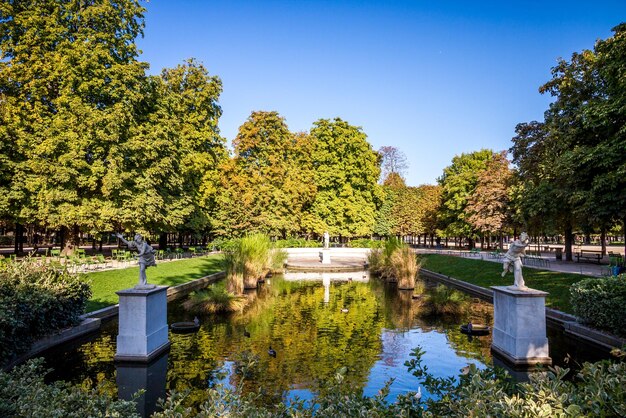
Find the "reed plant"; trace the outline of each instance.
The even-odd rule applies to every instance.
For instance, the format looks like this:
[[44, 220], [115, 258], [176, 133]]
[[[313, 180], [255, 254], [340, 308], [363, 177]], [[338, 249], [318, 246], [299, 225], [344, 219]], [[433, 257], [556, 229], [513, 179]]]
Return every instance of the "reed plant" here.
[[223, 284], [214, 284], [203, 290], [191, 293], [187, 299], [183, 303], [183, 307], [190, 312], [198, 314], [237, 312], [241, 312], [245, 307], [247, 303], [247, 298], [243, 296], [238, 296], [228, 291]]
[[427, 294], [424, 301], [424, 309], [422, 312], [426, 315], [459, 315], [467, 311], [469, 307], [470, 301], [468, 296], [456, 290], [450, 288], [443, 285], [439, 285]]
[[416, 254], [407, 246], [404, 246], [397, 248], [391, 253], [390, 260], [390, 264], [391, 274], [396, 278], [398, 289], [405, 290], [413, 290], [415, 287], [417, 275], [421, 266], [417, 261]]
[[227, 290], [232, 293], [237, 294], [241, 294], [244, 289], [255, 289], [259, 280], [272, 271], [277, 271], [281, 269], [286, 260], [287, 254], [282, 250], [274, 248], [268, 236], [263, 234], [252, 234], [237, 240], [233, 240], [232, 244], [225, 251], [225, 268], [227, 272]]

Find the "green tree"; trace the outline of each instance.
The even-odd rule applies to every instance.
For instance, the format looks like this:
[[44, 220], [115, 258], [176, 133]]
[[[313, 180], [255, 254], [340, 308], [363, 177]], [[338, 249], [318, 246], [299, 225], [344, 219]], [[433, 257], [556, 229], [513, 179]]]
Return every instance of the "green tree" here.
[[422, 185], [417, 188], [420, 190], [420, 204], [423, 208], [423, 232], [425, 235], [425, 243], [426, 241], [426, 236], [430, 236], [431, 242], [431, 247], [433, 244], [433, 240], [439, 228], [439, 213], [441, 205], [441, 186], [437, 185]]
[[217, 223], [219, 233], [240, 235], [251, 231], [262, 232], [274, 237], [285, 238], [299, 233], [302, 229], [301, 222], [306, 216], [305, 212], [312, 202], [315, 191], [314, 179], [311, 172], [311, 138], [305, 134], [294, 134], [289, 131], [284, 119], [276, 112], [254, 111], [241, 127], [234, 141], [234, 159], [223, 166], [222, 183], [222, 191], [218, 199], [220, 206]]
[[121, 211], [119, 221], [122, 227], [129, 230], [174, 232], [180, 230], [200, 232], [209, 227], [215, 196], [218, 164], [227, 157], [225, 141], [219, 134], [218, 121], [222, 109], [216, 104], [223, 87], [218, 77], [210, 76], [204, 66], [194, 60], [189, 60], [173, 69], [164, 69], [160, 76], [150, 77], [145, 84], [145, 106], [127, 140], [121, 147], [124, 158], [117, 161], [124, 168], [117, 181], [121, 182], [119, 198]]
[[570, 61], [561, 60], [552, 70], [553, 78], [539, 89], [543, 93], [550, 93], [555, 99], [545, 114], [545, 121], [519, 125], [512, 149], [515, 161], [520, 167], [520, 175], [525, 184], [525, 200], [530, 202], [529, 206], [539, 207], [547, 218], [565, 231], [567, 259], [571, 259], [572, 231], [574, 227], [595, 225], [606, 231], [614, 221], [626, 221], [626, 196], [624, 192], [626, 168], [626, 144], [624, 132], [626, 117], [625, 106], [626, 100], [624, 74], [626, 70], [626, 24], [621, 24], [614, 28], [614, 36], [606, 40], [597, 41], [593, 51], [587, 50], [573, 54]]
[[327, 230], [332, 235], [346, 237], [356, 237], [370, 235], [375, 222], [376, 210], [381, 201], [380, 189], [377, 184], [380, 172], [379, 154], [373, 150], [361, 128], [353, 126], [337, 117], [335, 120], [322, 119], [315, 122], [310, 134], [314, 140], [314, 149], [312, 155], [315, 183], [317, 187], [317, 193], [310, 211], [312, 216], [307, 220], [306, 230], [320, 235]]
[[118, 162], [125, 158], [120, 147], [127, 137], [142, 99], [142, 85], [147, 65], [136, 60], [137, 52], [134, 40], [143, 30], [143, 8], [134, 0], [82, 2], [45, 0], [41, 1], [13, 1], [0, 3], [0, 93], [1, 101], [0, 142], [4, 143], [1, 153], [13, 163], [2, 168], [2, 176], [10, 179], [0, 206], [18, 222], [35, 222], [55, 228], [67, 228], [75, 234], [79, 229], [108, 229], [117, 212], [111, 196], [119, 192], [121, 166]]
[[486, 168], [489, 161], [493, 159], [493, 151], [486, 149], [454, 157], [451, 165], [445, 168], [443, 174], [438, 180], [441, 187], [441, 196], [442, 202], [440, 216], [443, 232], [447, 236], [466, 237], [472, 240], [475, 236], [475, 230], [468, 220], [467, 204], [470, 198], [476, 189], [480, 175]]

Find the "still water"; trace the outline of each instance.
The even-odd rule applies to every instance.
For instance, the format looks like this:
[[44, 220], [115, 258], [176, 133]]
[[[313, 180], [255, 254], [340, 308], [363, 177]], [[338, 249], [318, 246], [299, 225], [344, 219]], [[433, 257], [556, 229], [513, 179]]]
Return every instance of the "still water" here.
[[[252, 301], [243, 313], [199, 317], [202, 326], [196, 334], [170, 334], [171, 348], [167, 355], [147, 367], [130, 367], [114, 363], [117, 321], [105, 323], [100, 333], [45, 353], [47, 366], [53, 369], [50, 380], [64, 380], [87, 386], [98, 386], [113, 395], [127, 396], [142, 387], [147, 387], [146, 398], [156, 399], [171, 390], [189, 391], [188, 402], [196, 405], [202, 402], [206, 388], [217, 383], [233, 386], [240, 385], [241, 375], [235, 372], [236, 365], [255, 358], [254, 371], [243, 384], [244, 390], [261, 390], [268, 404], [297, 397], [309, 399], [322, 383], [328, 381], [344, 366], [347, 370], [345, 383], [362, 390], [365, 395], [375, 395], [389, 379], [394, 379], [388, 399], [392, 401], [400, 394], [417, 390], [418, 382], [404, 364], [413, 349], [419, 346], [425, 351], [423, 362], [435, 376], [457, 376], [463, 367], [473, 363], [480, 368], [492, 363], [490, 351], [491, 336], [469, 337], [459, 332], [459, 325], [470, 321], [492, 325], [493, 308], [490, 304], [474, 300], [463, 317], [425, 317], [419, 303], [412, 299], [411, 292], [401, 292], [374, 279], [370, 280], [367, 272], [319, 274], [275, 276], [247, 295]], [[193, 320], [195, 315], [184, 311], [179, 302], [168, 305], [168, 323]], [[569, 352], [568, 341], [551, 342], [551, 354], [557, 363]], [[583, 361], [588, 352], [573, 354]], [[275, 357], [268, 355], [270, 346], [277, 352]], [[422, 389], [425, 397], [430, 395]]]

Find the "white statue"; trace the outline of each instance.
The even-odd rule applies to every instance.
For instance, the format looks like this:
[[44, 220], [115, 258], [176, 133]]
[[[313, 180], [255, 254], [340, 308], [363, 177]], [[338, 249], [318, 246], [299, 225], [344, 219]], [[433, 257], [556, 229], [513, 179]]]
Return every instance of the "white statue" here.
[[514, 284], [512, 287], [520, 290], [524, 290], [528, 289], [525, 284], [522, 274], [522, 264], [521, 257], [524, 253], [526, 248], [529, 244], [530, 240], [526, 232], [522, 232], [519, 238], [512, 243], [511, 244], [507, 252], [504, 256], [503, 269], [501, 276], [504, 277], [508, 271], [512, 271], [514, 275]]
[[124, 239], [122, 234], [116, 233], [115, 235], [131, 249], [134, 249], [138, 251], [138, 263], [140, 267], [139, 280], [139, 286], [147, 286], [146, 268], [150, 266], [156, 266], [155, 257], [155, 251], [143, 238], [140, 234], [136, 234], [133, 241], [130, 242]]
[[325, 231], [324, 236], [324, 249], [328, 249], [329, 247], [329, 235], [328, 231]]

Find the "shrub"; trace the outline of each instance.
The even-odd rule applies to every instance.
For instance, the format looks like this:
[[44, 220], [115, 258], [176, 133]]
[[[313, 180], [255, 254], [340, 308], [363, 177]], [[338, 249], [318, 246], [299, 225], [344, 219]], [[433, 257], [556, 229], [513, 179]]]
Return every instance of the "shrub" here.
[[77, 275], [70, 273], [66, 270], [56, 270], [49, 266], [27, 259], [23, 261], [7, 263], [0, 269], [0, 363], [5, 364], [13, 357], [28, 350], [35, 340], [52, 332], [66, 327], [76, 325], [80, 320], [79, 316], [84, 312], [86, 303], [91, 295], [90, 286]]
[[310, 248], [321, 247], [323, 246], [322, 242], [314, 240], [309, 240], [302, 238], [287, 238], [289, 239], [279, 240], [275, 241], [274, 246], [277, 248]]
[[517, 417], [617, 417], [626, 416], [626, 393], [623, 388], [626, 383], [626, 363], [620, 362], [603, 361], [596, 363], [585, 363], [573, 379], [568, 376], [570, 370], [557, 367], [550, 368], [545, 372], [531, 375], [530, 383], [515, 383], [503, 370], [489, 367], [484, 370], [478, 370], [472, 364], [467, 375], [462, 375], [459, 380], [455, 378], [438, 378], [429, 373], [421, 363], [422, 352], [419, 347], [412, 353], [416, 358], [405, 363], [431, 394], [439, 395], [426, 401], [427, 416], [463, 417], [470, 416]]
[[141, 417], [137, 412], [135, 401], [114, 400], [105, 394], [99, 393], [97, 389], [85, 390], [78, 386], [73, 386], [64, 382], [55, 382], [49, 385], [45, 385], [44, 378], [45, 372], [42, 366], [43, 359], [35, 359], [17, 367], [10, 373], [0, 372], [0, 416], [5, 417], [128, 417]]
[[584, 322], [598, 328], [607, 330], [620, 335], [626, 335], [626, 279], [623, 275], [615, 278], [586, 279], [572, 285], [570, 289], [571, 293], [571, 301], [576, 315]]
[[384, 241], [378, 240], [373, 240], [365, 238], [360, 238], [362, 239], [354, 239], [347, 243], [348, 247], [353, 248], [382, 248], [384, 245]]

